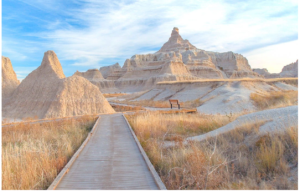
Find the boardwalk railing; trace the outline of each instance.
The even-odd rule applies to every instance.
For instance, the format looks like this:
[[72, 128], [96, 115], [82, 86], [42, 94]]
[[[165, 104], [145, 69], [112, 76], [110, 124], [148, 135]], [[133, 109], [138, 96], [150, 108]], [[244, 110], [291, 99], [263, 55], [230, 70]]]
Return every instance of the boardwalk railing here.
[[68, 173], [68, 172], [70, 168], [73, 164], [79, 155], [92, 136], [93, 132], [94, 133], [98, 123], [101, 117], [99, 116], [97, 120], [92, 129], [85, 140], [80, 147], [72, 157], [66, 165], [61, 171], [52, 183], [48, 188], [48, 190], [55, 190], [55, 189], [59, 183], [66, 173]]
[[124, 115], [125, 114], [122, 114], [131, 132], [138, 147], [148, 167], [148, 168], [152, 175], [157, 185], [160, 190], [167, 190], [165, 186], [155, 169], [149, 159], [144, 150], [140, 144], [140, 143], [131, 127], [129, 123]]

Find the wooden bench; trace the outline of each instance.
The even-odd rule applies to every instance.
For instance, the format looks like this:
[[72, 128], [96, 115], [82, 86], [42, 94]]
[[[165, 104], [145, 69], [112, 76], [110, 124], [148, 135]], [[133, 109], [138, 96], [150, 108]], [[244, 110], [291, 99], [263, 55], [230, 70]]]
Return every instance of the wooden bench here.
[[173, 105], [177, 105], [179, 110], [180, 108], [180, 104], [178, 100], [169, 100], [171, 107], [172, 110]]

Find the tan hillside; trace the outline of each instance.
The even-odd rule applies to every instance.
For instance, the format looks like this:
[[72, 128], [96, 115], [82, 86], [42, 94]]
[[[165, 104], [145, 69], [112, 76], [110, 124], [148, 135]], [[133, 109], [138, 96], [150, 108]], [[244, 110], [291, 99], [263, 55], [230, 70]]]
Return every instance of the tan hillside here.
[[81, 76], [91, 81], [95, 81], [104, 79], [101, 73], [98, 69], [89, 69], [89, 70], [85, 72], [81, 72], [77, 71], [76, 70], [75, 75]]
[[28, 75], [14, 92], [8, 105], [3, 108], [3, 117], [16, 118], [32, 117], [36, 116], [40, 118], [59, 117], [88, 114], [99, 113], [109, 113], [114, 111], [103, 96], [99, 89], [84, 78], [77, 76], [65, 78], [61, 65], [56, 55], [53, 51], [46, 51], [42, 63], [39, 67]]
[[12, 92], [17, 88], [20, 83], [14, 70], [13, 69], [10, 59], [7, 57], [2, 56], [2, 98], [3, 104], [5, 103], [7, 99], [11, 96]]
[[117, 92], [118, 90], [116, 89], [114, 81], [110, 80], [104, 79], [101, 73], [98, 69], [90, 69], [85, 72], [82, 72], [76, 71], [73, 76], [79, 76], [83, 77], [88, 80], [93, 84], [97, 86], [100, 90], [102, 93], [111, 92]]

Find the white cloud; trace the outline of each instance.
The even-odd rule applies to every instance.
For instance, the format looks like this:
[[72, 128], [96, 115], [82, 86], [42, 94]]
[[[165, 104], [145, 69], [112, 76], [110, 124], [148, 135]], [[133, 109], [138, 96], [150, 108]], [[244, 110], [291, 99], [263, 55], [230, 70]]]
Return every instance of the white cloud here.
[[214, 51], [236, 51], [247, 49], [251, 49], [269, 44], [276, 43], [282, 39], [293, 35], [298, 32], [296, 27], [290, 27], [297, 19], [297, 15], [285, 14], [279, 17], [272, 17], [273, 14], [280, 14], [293, 6], [282, 1], [274, 2], [268, 1], [260, 2], [234, 3], [230, 4], [220, 0], [212, 2], [204, 1], [177, 1], [173, 0], [165, 1], [139, 1], [131, 3], [119, 3], [110, 1], [105, 3], [102, 1], [85, 0], [82, 8], [68, 12], [85, 27], [80, 28], [66, 27], [40, 34], [43, 37], [49, 39], [52, 47], [57, 47], [62, 56], [61, 59], [72, 60], [85, 60], [84, 65], [94, 65], [107, 58], [121, 57], [128, 58], [135, 54], [141, 53], [154, 47], [160, 47], [168, 38], [173, 27], [175, 26], [179, 28], [183, 38], [188, 39], [199, 48]]
[[252, 68], [267, 68], [269, 72], [273, 73], [277, 73], [281, 72], [282, 68], [286, 65], [296, 61], [298, 59], [299, 55], [299, 44], [297, 40], [285, 43], [269, 46], [245, 53], [244, 56], [246, 56]]
[[[245, 55], [247, 51], [289, 40], [298, 33], [297, 24], [298, 18], [296, 14], [290, 13], [290, 9], [297, 7], [297, 2], [292, 0], [264, 1], [228, 1], [222, 0], [208, 1], [200, 0], [196, 1], [188, 0], [182, 1], [178, 0], [124, 1], [73, 0], [79, 7], [66, 8], [61, 2], [56, 0], [51, 3], [46, 3], [41, 0], [25, 0], [26, 3], [46, 12], [61, 13], [64, 17], [54, 17], [45, 28], [44, 32], [30, 33], [30, 35], [36, 36], [46, 41], [42, 45], [37, 41], [35, 47], [43, 47], [44, 51], [51, 49], [57, 52], [61, 61], [65, 60], [74, 61], [73, 66], [84, 66], [88, 68], [106, 63], [106, 59], [122, 58], [126, 59], [135, 54], [151, 52], [161, 46], [168, 40], [173, 27], [178, 27], [183, 38], [188, 40], [198, 48], [213, 51], [228, 51], [241, 52]], [[270, 60], [262, 65], [271, 65]], [[22, 50], [22, 54], [26, 56], [26, 50]], [[285, 63], [289, 62], [287, 57]]]

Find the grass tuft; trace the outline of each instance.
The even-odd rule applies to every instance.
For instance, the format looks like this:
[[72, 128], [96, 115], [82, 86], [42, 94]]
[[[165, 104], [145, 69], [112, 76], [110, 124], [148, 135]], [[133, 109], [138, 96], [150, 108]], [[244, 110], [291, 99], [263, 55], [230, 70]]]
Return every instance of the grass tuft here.
[[262, 95], [263, 94], [252, 93], [250, 96], [250, 98], [254, 103], [257, 108], [261, 110], [272, 108], [275, 108], [288, 106], [293, 105], [297, 105], [298, 101], [298, 91], [275, 91]]

